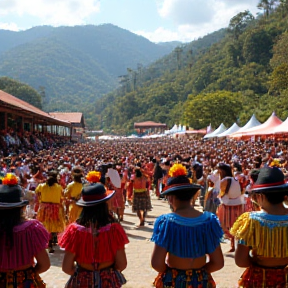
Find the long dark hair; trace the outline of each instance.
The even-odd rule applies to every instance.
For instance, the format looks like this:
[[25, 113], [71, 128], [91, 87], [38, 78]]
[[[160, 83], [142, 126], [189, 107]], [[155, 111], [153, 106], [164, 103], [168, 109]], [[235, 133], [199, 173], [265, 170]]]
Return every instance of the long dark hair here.
[[[3, 244], [9, 249], [13, 248], [14, 243], [13, 238], [13, 228], [17, 225], [18, 225], [25, 220], [23, 213], [22, 207], [16, 207], [18, 208], [8, 209], [0, 209], [0, 233], [1, 235], [5, 234], [5, 243], [1, 243]], [[2, 236], [1, 238], [4, 239]]]
[[59, 174], [55, 171], [51, 171], [50, 173], [49, 171], [48, 177], [46, 181], [46, 183], [48, 186], [52, 186], [56, 183], [58, 183], [57, 177], [58, 175]]
[[82, 175], [75, 175], [73, 176], [74, 182], [82, 183]]
[[79, 217], [76, 221], [78, 224], [86, 227], [90, 227], [92, 223], [93, 224], [96, 224], [96, 228], [98, 228], [106, 226], [107, 224], [116, 222], [116, 220], [112, 214], [109, 211], [107, 202], [104, 202], [94, 206], [87, 206], [83, 207], [82, 211]]

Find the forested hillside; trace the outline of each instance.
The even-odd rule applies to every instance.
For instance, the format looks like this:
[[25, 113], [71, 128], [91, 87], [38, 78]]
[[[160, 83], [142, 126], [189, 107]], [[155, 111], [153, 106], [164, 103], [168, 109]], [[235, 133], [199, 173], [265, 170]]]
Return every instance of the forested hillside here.
[[[219, 37], [217, 43], [206, 49], [194, 47], [197, 42], [192, 42], [176, 49], [169, 55], [156, 62], [143, 71], [133, 71], [124, 79], [120, 88], [98, 100], [93, 113], [99, 113], [97, 126], [108, 130], [121, 132], [132, 131], [134, 122], [152, 120], [166, 123], [171, 127], [174, 123], [188, 125], [197, 129], [202, 128], [212, 123], [215, 128], [222, 122], [228, 127], [235, 122], [242, 126], [255, 112], [260, 121], [266, 120], [274, 110], [278, 116], [284, 119], [288, 116], [288, 60], [287, 56], [288, 48], [288, 1], [259, 1], [259, 15], [256, 20], [249, 11], [243, 11], [232, 18], [228, 28], [222, 31], [224, 37]], [[209, 39], [209, 35], [200, 41]]]
[[178, 43], [167, 43], [163, 45], [158, 45], [142, 37], [110, 24], [95, 26], [90, 25], [86, 26], [62, 27], [55, 28], [47, 26], [37, 27], [24, 31], [16, 32], [0, 30], [0, 76], [9, 77], [27, 84], [37, 90], [44, 89], [46, 96], [43, 103], [43, 109], [50, 111], [58, 110], [67, 111], [85, 110], [98, 98], [114, 89], [118, 86], [118, 76], [126, 74], [128, 69], [134, 69], [138, 67], [143, 67], [171, 52]]

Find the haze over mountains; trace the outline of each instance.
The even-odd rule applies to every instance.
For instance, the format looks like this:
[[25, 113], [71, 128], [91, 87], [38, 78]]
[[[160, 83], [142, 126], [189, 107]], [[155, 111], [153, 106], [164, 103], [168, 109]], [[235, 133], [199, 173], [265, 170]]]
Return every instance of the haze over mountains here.
[[6, 76], [24, 82], [37, 90], [45, 88], [45, 96], [43, 109], [50, 110], [64, 106], [67, 110], [67, 103], [76, 98], [79, 105], [79, 97], [85, 103], [91, 103], [106, 93], [111, 91], [118, 86], [118, 76], [127, 74], [127, 69], [135, 69], [140, 66], [144, 67], [172, 51], [180, 42], [171, 42], [156, 44], [151, 42], [145, 38], [111, 24], [105, 24], [97, 26], [90, 25], [86, 26], [62, 27], [39, 26], [25, 31], [16, 32], [4, 30], [0, 30], [0, 76]]

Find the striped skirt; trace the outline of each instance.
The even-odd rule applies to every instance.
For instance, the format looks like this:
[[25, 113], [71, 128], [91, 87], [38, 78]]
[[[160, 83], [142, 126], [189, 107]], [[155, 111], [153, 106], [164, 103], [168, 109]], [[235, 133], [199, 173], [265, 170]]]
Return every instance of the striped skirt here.
[[232, 206], [229, 206], [224, 204], [220, 204], [218, 207], [217, 214], [218, 217], [223, 230], [225, 231], [230, 230], [235, 222], [239, 216], [245, 212], [245, 206], [244, 204]]
[[66, 284], [64, 288], [89, 288], [93, 287], [98, 288], [118, 288], [122, 287], [122, 285], [126, 283], [126, 280], [122, 273], [112, 268], [106, 268], [99, 271], [98, 270], [94, 271], [90, 271], [82, 268], [78, 268], [78, 271], [72, 276], [70, 278]]

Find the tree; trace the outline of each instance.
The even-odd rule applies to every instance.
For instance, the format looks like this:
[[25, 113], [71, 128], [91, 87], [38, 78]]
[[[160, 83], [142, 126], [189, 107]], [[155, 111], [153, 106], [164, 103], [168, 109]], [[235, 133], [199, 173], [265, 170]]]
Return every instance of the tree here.
[[267, 65], [271, 59], [272, 55], [271, 51], [273, 46], [273, 40], [271, 36], [262, 28], [257, 28], [259, 29], [254, 29], [249, 32], [246, 37], [244, 42], [243, 49], [243, 56], [246, 62], [246, 63], [253, 62], [258, 63], [263, 65]]
[[259, 4], [258, 2], [257, 8], [264, 11], [264, 16], [265, 14], [266, 18], [268, 18], [270, 14], [274, 7], [274, 5], [279, 1], [275, 0], [260, 0]]
[[219, 92], [204, 94], [200, 94], [194, 98], [191, 94], [190, 97], [185, 104], [185, 111], [184, 113], [185, 121], [190, 126], [196, 129], [200, 129], [207, 126], [211, 123], [215, 126], [219, 126], [222, 122], [229, 126], [238, 120], [242, 107], [241, 101], [239, 99], [240, 93], [234, 93], [226, 91], [217, 91]]
[[284, 63], [274, 69], [271, 75], [270, 83], [270, 87], [269, 92], [273, 94], [279, 92], [283, 90], [287, 90], [288, 88], [288, 64], [286, 63]]
[[239, 36], [243, 33], [247, 26], [252, 23], [255, 19], [254, 17], [249, 10], [244, 10], [246, 11], [242, 12], [239, 13], [231, 19], [228, 27], [228, 31], [233, 35], [234, 39], [238, 40]]

